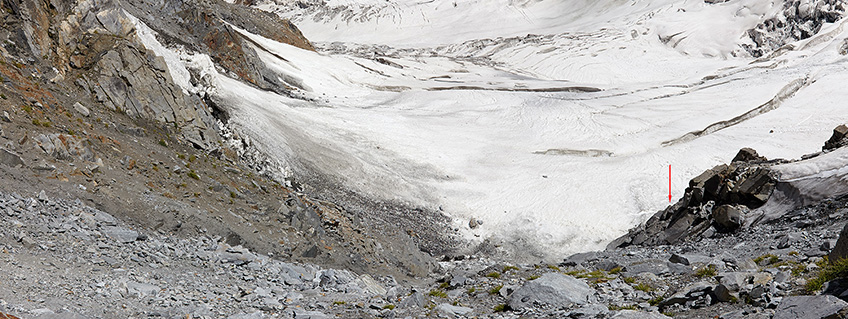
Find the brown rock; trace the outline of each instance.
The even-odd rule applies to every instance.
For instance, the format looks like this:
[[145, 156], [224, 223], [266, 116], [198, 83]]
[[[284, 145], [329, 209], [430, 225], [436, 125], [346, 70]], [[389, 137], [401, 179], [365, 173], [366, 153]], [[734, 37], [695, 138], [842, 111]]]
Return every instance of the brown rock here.
[[745, 147], [739, 150], [737, 154], [732, 160], [731, 162], [755, 162], [766, 161], [766, 158], [759, 155], [754, 149]]
[[833, 133], [831, 137], [824, 145], [821, 150], [825, 151], [832, 150], [843, 146], [848, 144], [848, 139], [846, 139], [846, 135], [848, 135], [848, 126], [843, 124], [838, 126], [834, 128]]

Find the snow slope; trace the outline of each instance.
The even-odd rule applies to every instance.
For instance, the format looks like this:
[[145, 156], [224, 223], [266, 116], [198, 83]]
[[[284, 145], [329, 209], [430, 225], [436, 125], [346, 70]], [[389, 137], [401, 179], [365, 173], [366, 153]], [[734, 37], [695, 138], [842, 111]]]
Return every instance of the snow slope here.
[[[838, 52], [847, 39], [842, 20], [825, 26], [817, 36], [759, 60], [748, 57], [739, 45], [751, 43], [744, 32], [783, 9], [783, 1], [735, 0], [719, 4], [680, 0], [528, 0], [412, 1], [340, 0], [288, 2], [283, 0], [259, 6], [291, 18], [320, 49], [316, 54], [241, 31], [243, 36], [252, 40], [262, 61], [298, 90], [293, 98], [262, 91], [210, 70], [212, 91], [232, 107], [232, 122], [249, 135], [257, 146], [289, 166], [296, 175], [315, 170], [330, 175], [345, 187], [374, 198], [444, 210], [472, 240], [491, 239], [502, 244], [517, 257], [543, 258], [599, 248], [668, 204], [668, 165], [672, 165], [672, 195], [679, 196], [690, 178], [715, 165], [730, 160], [740, 147], [752, 147], [767, 157], [797, 158], [817, 150], [835, 126], [848, 121], [843, 84], [848, 78], [846, 57]], [[485, 222], [473, 231], [465, 226], [471, 217]]]

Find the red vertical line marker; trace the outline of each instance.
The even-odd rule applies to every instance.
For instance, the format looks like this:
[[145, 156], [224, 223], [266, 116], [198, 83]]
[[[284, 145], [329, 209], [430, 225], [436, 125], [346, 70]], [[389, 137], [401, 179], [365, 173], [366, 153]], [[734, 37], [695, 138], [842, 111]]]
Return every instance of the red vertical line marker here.
[[672, 196], [671, 193], [672, 192], [671, 185], [671, 165], [669, 165], [669, 193], [668, 197], [669, 199], [669, 203], [671, 203]]

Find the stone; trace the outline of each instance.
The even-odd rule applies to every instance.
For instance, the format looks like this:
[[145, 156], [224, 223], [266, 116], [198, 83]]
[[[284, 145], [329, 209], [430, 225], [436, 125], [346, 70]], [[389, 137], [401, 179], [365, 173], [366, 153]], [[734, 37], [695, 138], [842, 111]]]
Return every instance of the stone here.
[[147, 296], [153, 296], [153, 297], [157, 296], [161, 288], [157, 286], [150, 284], [135, 282], [131, 281], [126, 283], [127, 290], [130, 296], [135, 296], [139, 298]]
[[139, 233], [133, 230], [117, 226], [105, 226], [102, 231], [106, 236], [120, 243], [130, 243], [135, 241], [139, 238]]
[[564, 259], [562, 264], [565, 266], [575, 266], [580, 265], [586, 262], [592, 261], [598, 259], [598, 252], [586, 252], [584, 253], [580, 253], [574, 254]]
[[669, 262], [685, 265], [690, 265], [688, 258], [682, 255], [676, 254], [671, 254], [673, 255], [669, 258]]
[[610, 317], [612, 319], [665, 319], [672, 318], [662, 314], [654, 312], [650, 312], [631, 310], [620, 310]]
[[454, 276], [453, 276], [449, 282], [450, 287], [455, 288], [465, 285], [466, 283], [470, 281], [470, 279], [464, 275], [463, 274], [459, 274]]
[[848, 126], [842, 124], [833, 129], [833, 133], [829, 140], [825, 142], [824, 146], [822, 147], [822, 151], [827, 151], [835, 149], [843, 146], [848, 144], [848, 140], [846, 140], [846, 135], [848, 135]]
[[321, 312], [315, 311], [311, 311], [295, 310], [293, 318], [298, 319], [330, 319], [331, 317]]
[[747, 162], [766, 161], [766, 158], [759, 155], [754, 149], [750, 148], [741, 148], [731, 162]]
[[471, 308], [459, 306], [454, 306], [446, 303], [442, 303], [436, 307], [436, 311], [449, 316], [453, 317], [462, 316], [466, 316], [474, 310]]
[[731, 291], [739, 291], [747, 282], [748, 277], [749, 279], [749, 274], [741, 272], [729, 272], [720, 274], [719, 279], [720, 283]]
[[572, 318], [600, 318], [605, 316], [609, 311], [608, 307], [598, 304], [588, 304], [571, 311], [567, 317]]
[[0, 148], [0, 163], [1, 163], [7, 166], [14, 167], [23, 166], [25, 165], [22, 159], [19, 155], [5, 149]]
[[539, 306], [543, 306], [555, 308], [564, 308], [575, 304], [580, 305], [588, 303], [590, 297], [595, 291], [584, 282], [575, 278], [557, 273], [547, 273], [538, 278], [527, 282], [523, 285], [511, 295], [508, 301], [508, 305], [513, 309], [519, 310]]
[[10, 123], [11, 121], [11, 119], [8, 112], [3, 110], [2, 115], [0, 115], [0, 120], [4, 121], [5, 122]]
[[841, 231], [836, 243], [834, 247], [828, 256], [829, 261], [832, 262], [848, 257], [848, 224], [846, 224]]
[[596, 264], [596, 268], [602, 270], [609, 272], [617, 268], [621, 269], [623, 266], [617, 262], [613, 260], [607, 259], [601, 261]]
[[814, 296], [791, 296], [783, 298], [776, 310], [773, 319], [817, 318], [834, 318], [842, 310], [848, 308], [848, 303], [834, 296], [828, 295], [818, 295]]
[[483, 224], [483, 222], [474, 218], [471, 218], [469, 221], [469, 228], [474, 229]]
[[242, 313], [229, 316], [227, 319], [263, 319], [268, 317], [262, 313], [259, 311], [254, 311], [256, 312], [248, 313]]
[[728, 287], [722, 284], [718, 284], [713, 290], [713, 292], [717, 300], [721, 302], [728, 302], [734, 299], [735, 298], [732, 294], [730, 290]]
[[744, 210], [739, 207], [731, 205], [721, 205], [713, 210], [712, 215], [718, 230], [729, 232], [735, 231], [741, 227], [744, 221]]
[[628, 265], [627, 265], [625, 273], [633, 275], [637, 275], [643, 273], [650, 273], [655, 275], [659, 275], [667, 273], [671, 270], [670, 269], [667, 262], [665, 261], [653, 259], [645, 260]]
[[76, 110], [81, 115], [85, 117], [89, 117], [90, 116], [90, 112], [89, 109], [78, 102], [75, 102], [73, 105], [74, 110]]
[[660, 303], [660, 307], [667, 307], [675, 304], [686, 305], [688, 306], [702, 303], [704, 304], [699, 306], [705, 306], [711, 304], [711, 295], [713, 290], [713, 286], [711, 283], [704, 281], [700, 281], [688, 285], [677, 290], [671, 297], [667, 298]]
[[426, 300], [424, 296], [421, 292], [414, 292], [414, 293], [400, 302], [399, 306], [405, 308], [410, 308], [414, 307], [423, 308], [426, 304]]

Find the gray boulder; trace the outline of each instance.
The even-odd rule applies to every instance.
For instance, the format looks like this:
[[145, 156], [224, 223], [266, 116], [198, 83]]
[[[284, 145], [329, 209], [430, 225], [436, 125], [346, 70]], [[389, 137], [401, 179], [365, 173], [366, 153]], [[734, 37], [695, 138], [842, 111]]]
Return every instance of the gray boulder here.
[[20, 156], [12, 152], [5, 149], [0, 148], [0, 163], [12, 167], [21, 166], [25, 165], [23, 161]]
[[744, 219], [744, 209], [745, 208], [733, 205], [721, 205], [713, 210], [712, 215], [719, 230], [728, 232], [732, 232], [738, 229], [743, 225]]
[[672, 318], [662, 314], [654, 312], [648, 312], [632, 310], [623, 310], [618, 312], [609, 318], [614, 319], [663, 319]]
[[848, 255], [848, 223], [843, 228], [835, 245], [835, 246], [831, 251], [828, 257], [830, 261], [836, 261], [840, 259], [846, 258]]
[[139, 237], [139, 233], [135, 231], [121, 227], [117, 226], [108, 226], [103, 228], [102, 232], [108, 237], [120, 243], [130, 243], [136, 241]]
[[515, 291], [510, 297], [507, 304], [513, 309], [519, 310], [536, 306], [544, 306], [558, 308], [563, 308], [575, 304], [582, 305], [588, 303], [590, 296], [594, 293], [594, 289], [590, 288], [585, 282], [572, 277], [556, 273], [546, 273], [539, 278], [525, 283], [522, 287]]
[[436, 307], [436, 311], [451, 317], [464, 316], [472, 312], [474, 309], [466, 307], [458, 306], [454, 306], [446, 303], [442, 303]]
[[815, 296], [792, 296], [784, 298], [777, 308], [773, 319], [820, 318], [829, 318], [835, 315], [844, 309], [848, 308], [848, 303], [836, 297], [829, 295], [817, 295]]

